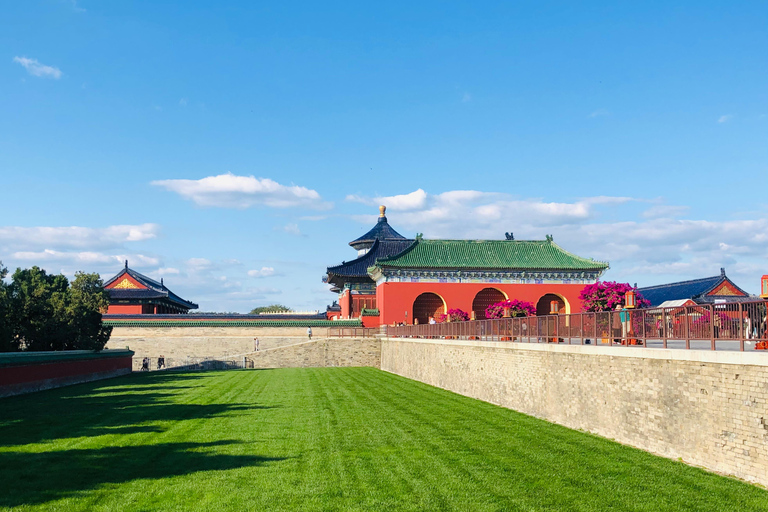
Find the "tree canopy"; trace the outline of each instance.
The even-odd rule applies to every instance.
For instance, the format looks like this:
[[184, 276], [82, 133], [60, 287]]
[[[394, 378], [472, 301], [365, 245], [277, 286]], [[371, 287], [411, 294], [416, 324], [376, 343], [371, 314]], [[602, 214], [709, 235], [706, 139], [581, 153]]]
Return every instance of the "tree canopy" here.
[[[9, 284], [0, 281], [0, 351], [13, 351], [24, 350], [33, 351], [85, 349], [101, 350], [108, 341], [112, 328], [102, 325], [102, 312], [108, 307], [108, 296], [98, 274], [77, 273], [71, 284], [65, 276], [48, 274], [37, 266], [30, 269], [16, 269]], [[7, 271], [0, 263], [0, 279], [7, 275]]]
[[260, 314], [276, 312], [282, 313], [283, 312], [288, 312], [293, 311], [286, 306], [279, 304], [271, 304], [273, 305], [264, 306], [256, 307], [248, 313], [253, 315]]

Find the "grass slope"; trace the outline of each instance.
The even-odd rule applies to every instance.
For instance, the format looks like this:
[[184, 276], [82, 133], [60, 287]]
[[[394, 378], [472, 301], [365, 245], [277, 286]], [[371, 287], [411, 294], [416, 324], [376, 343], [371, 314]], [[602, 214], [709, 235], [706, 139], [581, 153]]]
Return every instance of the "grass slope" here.
[[238, 371], [190, 374], [151, 373], [0, 400], [0, 509], [118, 511], [177, 510], [391, 510], [714, 511], [768, 510], [768, 491], [527, 416], [369, 368]]

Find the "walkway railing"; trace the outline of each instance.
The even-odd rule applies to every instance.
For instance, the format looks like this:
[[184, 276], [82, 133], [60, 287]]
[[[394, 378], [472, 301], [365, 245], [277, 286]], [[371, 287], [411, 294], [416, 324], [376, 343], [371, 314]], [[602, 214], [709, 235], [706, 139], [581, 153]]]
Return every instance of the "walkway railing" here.
[[407, 337], [543, 343], [596, 344], [670, 348], [725, 350], [768, 350], [768, 340], [766, 312], [767, 300], [749, 302], [631, 310], [527, 317], [516, 317], [464, 322], [451, 322], [434, 324], [387, 326], [387, 334], [391, 337]]
[[336, 337], [367, 338], [371, 338], [380, 333], [380, 328], [346, 327], [339, 327], [337, 328], [329, 328], [327, 332], [327, 337]]

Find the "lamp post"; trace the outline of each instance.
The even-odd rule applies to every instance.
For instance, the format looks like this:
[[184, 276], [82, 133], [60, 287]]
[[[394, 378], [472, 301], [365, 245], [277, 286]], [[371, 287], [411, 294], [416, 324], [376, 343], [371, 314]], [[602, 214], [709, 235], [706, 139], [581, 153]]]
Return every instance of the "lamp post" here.
[[[559, 302], [556, 300], [552, 300], [550, 303], [550, 315], [558, 316], [559, 311]], [[557, 318], [553, 318], [553, 332], [554, 336], [550, 338], [550, 341], [554, 343], [558, 343], [557, 329], [558, 323]]]
[[636, 308], [637, 300], [637, 293], [635, 289], [633, 289], [626, 292], [624, 297], [625, 301], [624, 311], [620, 313], [624, 334], [626, 338], [626, 344], [637, 345], [637, 340], [633, 337], [634, 335], [632, 325], [632, 317], [630, 312], [625, 310], [630, 310]]

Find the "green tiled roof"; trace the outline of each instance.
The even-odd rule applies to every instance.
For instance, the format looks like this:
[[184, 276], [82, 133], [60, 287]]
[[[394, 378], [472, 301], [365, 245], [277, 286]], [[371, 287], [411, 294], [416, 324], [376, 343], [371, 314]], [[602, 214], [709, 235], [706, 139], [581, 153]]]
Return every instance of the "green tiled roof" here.
[[504, 269], [557, 270], [602, 270], [608, 268], [608, 263], [580, 257], [565, 251], [552, 241], [482, 240], [426, 240], [420, 239], [404, 252], [392, 257], [378, 259], [374, 267], [387, 268], [438, 268], [461, 269]]

